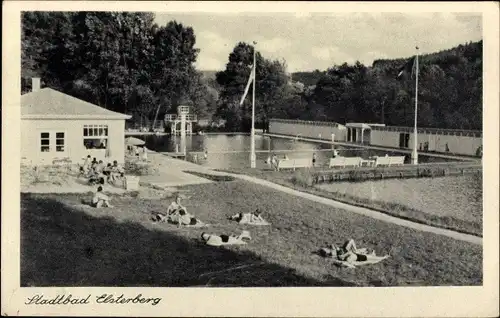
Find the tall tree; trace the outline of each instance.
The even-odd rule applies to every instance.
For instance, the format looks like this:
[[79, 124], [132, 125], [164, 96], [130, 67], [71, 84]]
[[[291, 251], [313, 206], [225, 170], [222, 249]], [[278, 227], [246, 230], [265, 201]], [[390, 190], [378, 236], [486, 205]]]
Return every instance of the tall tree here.
[[[216, 77], [217, 82], [221, 87], [218, 106], [216, 115], [227, 120], [230, 129], [250, 130], [252, 102], [251, 98], [247, 98], [241, 106], [240, 101], [242, 96], [250, 74], [253, 61], [253, 53], [254, 47], [241, 41], [235, 47], [229, 56], [225, 71], [217, 72]], [[288, 83], [289, 77], [286, 72], [286, 64], [281, 61], [273, 61], [265, 58], [258, 52], [256, 52], [256, 99], [255, 103], [256, 125], [266, 126], [270, 115], [273, 112], [275, 103], [280, 100], [283, 87]], [[250, 88], [248, 95], [251, 96], [253, 88]]]

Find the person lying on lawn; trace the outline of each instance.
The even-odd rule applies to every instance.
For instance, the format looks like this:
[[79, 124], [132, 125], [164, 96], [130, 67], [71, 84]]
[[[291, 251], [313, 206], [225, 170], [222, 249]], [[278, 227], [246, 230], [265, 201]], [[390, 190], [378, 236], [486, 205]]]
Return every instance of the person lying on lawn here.
[[173, 223], [178, 225], [179, 227], [183, 225], [186, 226], [204, 226], [203, 222], [187, 212], [184, 208], [181, 208], [181, 209], [169, 215], [169, 221]]
[[210, 234], [203, 232], [201, 235], [202, 240], [208, 245], [217, 246], [225, 245], [240, 244], [246, 244], [245, 240], [251, 240], [250, 232], [246, 231], [242, 231], [242, 233], [237, 236], [232, 234], [230, 235], [223, 234], [219, 235], [214, 234]]
[[94, 195], [92, 199], [92, 206], [97, 208], [104, 207], [114, 207], [109, 203], [110, 199], [110, 198], [102, 192], [103, 190], [102, 186], [99, 186], [96, 193]]
[[246, 219], [251, 223], [255, 223], [264, 222], [266, 221], [262, 218], [260, 209], [255, 209], [257, 210], [252, 213], [239, 213], [229, 217], [230, 220], [234, 220], [235, 221], [240, 222], [244, 219]]
[[389, 257], [389, 255], [382, 256], [377, 256], [373, 250], [370, 254], [366, 248], [358, 249], [355, 244], [354, 240], [350, 239], [350, 240], [346, 241], [342, 247], [338, 247], [332, 244], [332, 251], [338, 260], [343, 261], [348, 263], [363, 262], [376, 262], [380, 261]]

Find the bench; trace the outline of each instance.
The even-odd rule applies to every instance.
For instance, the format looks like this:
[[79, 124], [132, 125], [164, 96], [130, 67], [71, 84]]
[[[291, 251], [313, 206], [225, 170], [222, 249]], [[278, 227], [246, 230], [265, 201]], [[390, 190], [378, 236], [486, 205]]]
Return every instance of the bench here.
[[332, 158], [330, 159], [329, 168], [342, 167], [340, 168], [351, 167], [356, 167], [360, 166], [363, 159], [359, 157], [335, 157], [337, 158]]
[[377, 157], [375, 161], [375, 166], [386, 166], [403, 165], [405, 157], [403, 156], [389, 156], [385, 157]]
[[297, 168], [304, 168], [311, 167], [312, 163], [311, 159], [307, 158], [302, 158], [298, 159], [282, 159], [278, 160], [277, 169], [279, 171], [282, 169], [290, 169], [294, 170]]

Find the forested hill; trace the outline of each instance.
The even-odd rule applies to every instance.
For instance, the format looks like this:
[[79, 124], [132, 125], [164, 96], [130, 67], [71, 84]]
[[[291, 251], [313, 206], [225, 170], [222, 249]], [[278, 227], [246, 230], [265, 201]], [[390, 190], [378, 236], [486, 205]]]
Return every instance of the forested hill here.
[[[424, 64], [434, 64], [438, 65], [442, 68], [446, 68], [449, 64], [459, 64], [459, 57], [466, 58], [468, 62], [482, 62], [482, 50], [483, 40], [476, 42], [472, 42], [442, 51], [429, 54], [420, 55], [419, 60]], [[406, 61], [409, 57], [405, 58], [393, 59], [385, 59], [375, 60], [372, 65], [373, 68], [384, 69], [393, 69]]]
[[[389, 60], [376, 60], [370, 68], [359, 63], [336, 65], [323, 72], [302, 72], [293, 74], [294, 81], [300, 81], [307, 86], [315, 85], [314, 89], [306, 97], [309, 109], [314, 109], [314, 113], [307, 114], [308, 119], [335, 120], [339, 122], [376, 122], [394, 125], [411, 126], [413, 122], [415, 97], [415, 79], [411, 77], [411, 61], [413, 57]], [[418, 120], [419, 126], [464, 129], [482, 129], [482, 41], [465, 44], [443, 51], [424, 55], [419, 57], [419, 71]], [[397, 78], [398, 72], [406, 63], [410, 66], [401, 78]]]

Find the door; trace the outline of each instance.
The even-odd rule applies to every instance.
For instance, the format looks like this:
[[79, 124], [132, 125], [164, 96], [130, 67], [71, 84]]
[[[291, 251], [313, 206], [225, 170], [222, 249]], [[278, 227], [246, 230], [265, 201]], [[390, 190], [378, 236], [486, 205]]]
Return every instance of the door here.
[[400, 148], [404, 148], [405, 136], [405, 134], [404, 133], [400, 133], [399, 140], [399, 146]]
[[410, 134], [406, 133], [405, 136], [405, 142], [404, 147], [407, 148], [409, 147], [409, 142]]

